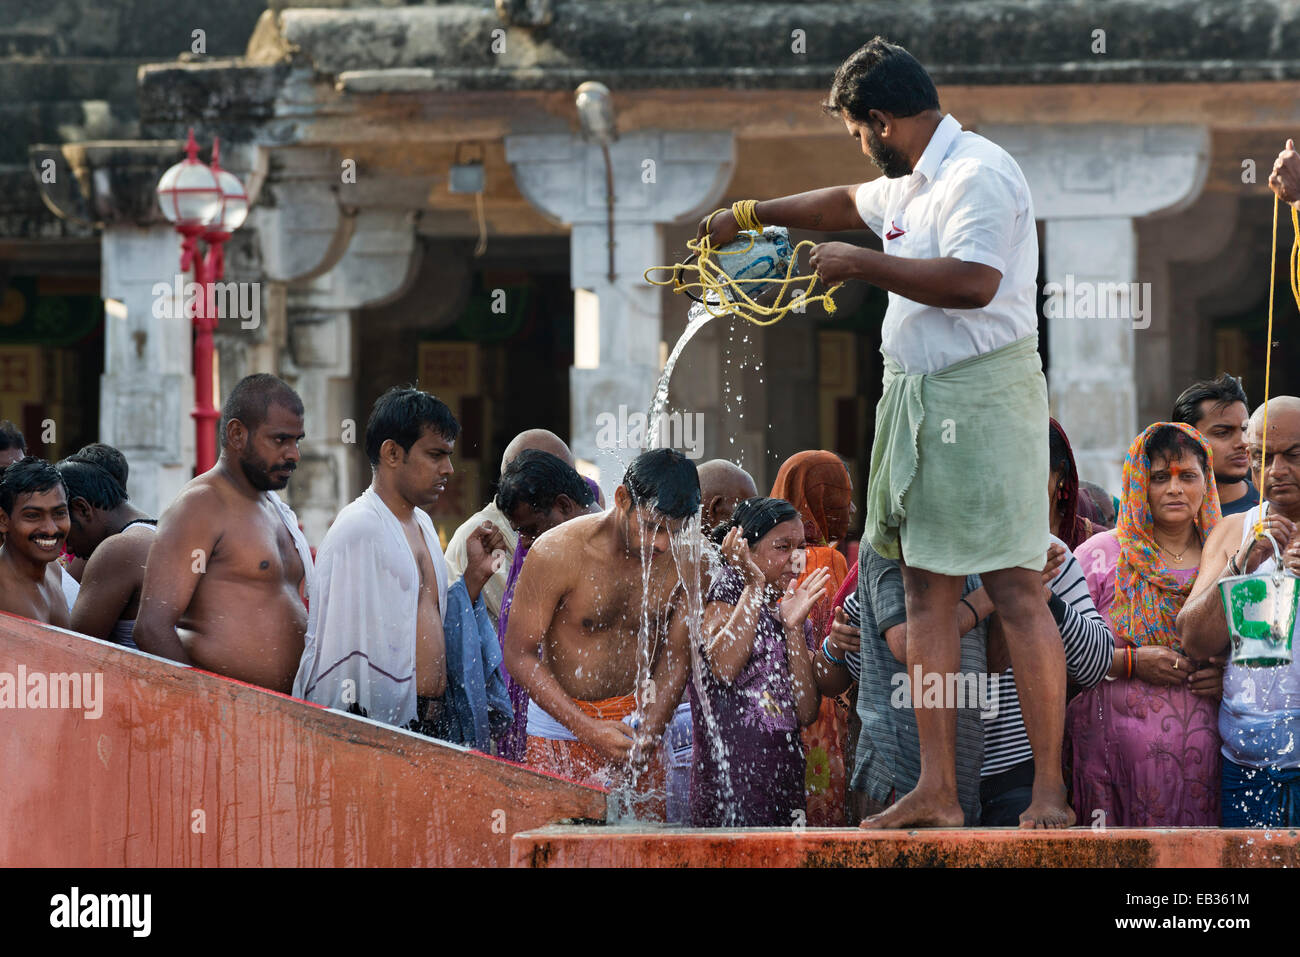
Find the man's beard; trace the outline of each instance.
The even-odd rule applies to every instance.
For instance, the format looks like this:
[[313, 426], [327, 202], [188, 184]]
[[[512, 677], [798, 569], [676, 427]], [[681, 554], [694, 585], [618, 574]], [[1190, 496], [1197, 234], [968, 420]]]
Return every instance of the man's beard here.
[[[255, 459], [241, 457], [239, 461], [240, 467], [250, 484], [258, 491], [280, 490], [286, 487], [288, 483], [288, 475], [281, 479], [271, 477], [274, 471]], [[292, 462], [283, 467], [291, 473], [295, 467]]]
[[912, 174], [912, 168], [906, 157], [897, 149], [885, 145], [872, 128], [866, 127], [866, 132], [869, 155], [872, 161], [887, 178], [900, 178]]

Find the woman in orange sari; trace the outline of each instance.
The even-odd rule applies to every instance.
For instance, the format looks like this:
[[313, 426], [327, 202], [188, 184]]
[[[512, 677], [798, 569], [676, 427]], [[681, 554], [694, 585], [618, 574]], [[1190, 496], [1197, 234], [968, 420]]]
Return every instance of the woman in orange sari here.
[[[787, 459], [778, 472], [769, 497], [788, 500], [802, 515], [807, 544], [805, 566], [799, 582], [821, 567], [831, 573], [823, 598], [808, 616], [818, 643], [827, 632], [833, 619], [832, 600], [848, 573], [847, 561], [834, 545], [846, 536], [852, 512], [852, 489], [848, 471], [838, 456], [828, 450], [803, 451]], [[848, 729], [848, 708], [838, 700], [822, 699], [818, 719], [801, 733], [807, 758], [805, 788], [807, 796], [807, 823], [812, 826], [845, 826], [845, 745]]]

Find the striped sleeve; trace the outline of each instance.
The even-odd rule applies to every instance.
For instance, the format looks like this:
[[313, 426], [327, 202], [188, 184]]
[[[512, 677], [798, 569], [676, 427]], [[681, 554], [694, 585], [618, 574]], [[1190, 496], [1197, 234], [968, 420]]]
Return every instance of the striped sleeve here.
[[1075, 557], [1067, 552], [1067, 560], [1050, 585], [1052, 593], [1049, 606], [1056, 621], [1064, 644], [1067, 673], [1070, 679], [1086, 689], [1094, 686], [1103, 679], [1111, 667], [1114, 644], [1114, 640], [1107, 621], [1096, 609], [1081, 567]]
[[[847, 622], [861, 631], [862, 623], [857, 593], [855, 590], [847, 596], [842, 606]], [[859, 681], [861, 664], [860, 653], [848, 650], [845, 654], [846, 667], [853, 681]]]

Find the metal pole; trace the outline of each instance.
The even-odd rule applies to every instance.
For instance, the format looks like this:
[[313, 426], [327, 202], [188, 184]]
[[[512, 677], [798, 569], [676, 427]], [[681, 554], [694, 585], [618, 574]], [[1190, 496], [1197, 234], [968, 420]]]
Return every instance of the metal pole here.
[[607, 279], [612, 284], [615, 280], [615, 269], [614, 208], [615, 200], [611, 158], [608, 145], [602, 142], [601, 146], [605, 162], [607, 187], [608, 271]]
[[206, 472], [216, 464], [217, 457], [216, 424], [220, 414], [214, 404], [215, 353], [213, 333], [218, 321], [213, 303], [213, 283], [220, 281], [224, 273], [223, 244], [229, 237], [228, 233], [210, 230], [202, 234], [208, 248], [205, 255], [195, 256], [195, 278], [201, 290], [201, 302], [194, 319], [193, 371], [195, 386], [195, 407], [192, 413], [196, 430], [196, 475]]

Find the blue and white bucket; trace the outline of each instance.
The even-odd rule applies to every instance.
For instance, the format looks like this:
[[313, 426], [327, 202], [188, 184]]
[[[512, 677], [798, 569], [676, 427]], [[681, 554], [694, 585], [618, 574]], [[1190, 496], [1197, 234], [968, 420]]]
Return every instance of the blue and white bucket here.
[[[714, 252], [716, 264], [721, 271], [733, 280], [742, 281], [739, 287], [723, 286], [724, 292], [729, 300], [736, 301], [738, 290], [754, 301], [777, 286], [775, 282], [757, 282], [764, 279], [782, 280], [789, 276], [793, 250], [786, 227], [765, 227], [761, 234], [751, 231], [743, 231], [732, 241]], [[697, 302], [703, 300], [688, 289], [686, 294]], [[677, 271], [676, 281], [681, 282], [681, 270]]]

